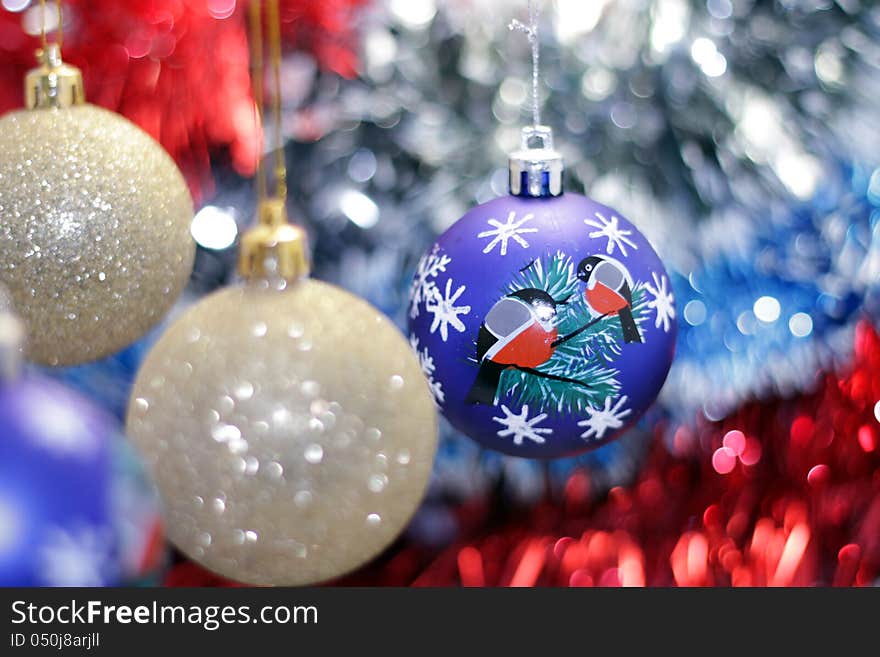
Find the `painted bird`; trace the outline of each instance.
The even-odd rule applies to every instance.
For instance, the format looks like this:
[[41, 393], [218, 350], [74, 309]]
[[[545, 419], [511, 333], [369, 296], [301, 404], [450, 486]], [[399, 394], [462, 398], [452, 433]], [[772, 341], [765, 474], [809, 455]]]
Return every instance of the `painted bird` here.
[[480, 365], [477, 377], [466, 398], [467, 403], [493, 405], [495, 401], [502, 373], [507, 369], [512, 368], [546, 378], [586, 386], [583, 382], [538, 371], [537, 367], [550, 359], [559, 343], [556, 322], [558, 305], [563, 304], [568, 300], [557, 301], [545, 291], [533, 288], [526, 288], [512, 293], [496, 302], [487, 314], [480, 328], [477, 341], [477, 355]]
[[625, 343], [643, 342], [632, 313], [632, 278], [623, 264], [609, 257], [595, 255], [582, 259], [577, 268], [577, 277], [586, 284], [585, 297], [589, 306], [601, 316], [618, 316], [622, 329]]

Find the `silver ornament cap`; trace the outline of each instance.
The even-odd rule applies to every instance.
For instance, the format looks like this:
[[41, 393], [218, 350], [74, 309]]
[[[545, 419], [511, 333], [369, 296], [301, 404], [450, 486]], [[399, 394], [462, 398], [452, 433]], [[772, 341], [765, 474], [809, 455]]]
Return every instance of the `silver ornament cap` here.
[[509, 155], [509, 190], [512, 195], [526, 197], [553, 197], [563, 194], [562, 175], [564, 168], [562, 155], [554, 149], [552, 127], [541, 125], [535, 125], [522, 128], [520, 149]]

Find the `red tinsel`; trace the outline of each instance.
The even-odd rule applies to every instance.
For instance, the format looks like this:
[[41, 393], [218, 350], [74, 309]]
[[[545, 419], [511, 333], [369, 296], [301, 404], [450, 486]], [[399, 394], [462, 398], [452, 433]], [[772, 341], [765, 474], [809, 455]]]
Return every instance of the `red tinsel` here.
[[[64, 58], [83, 70], [88, 100], [124, 114], [160, 141], [181, 167], [197, 197], [212, 192], [209, 155], [216, 149], [229, 149], [233, 166], [245, 176], [253, 173], [257, 139], [250, 88], [244, 2], [240, 0], [64, 0]], [[355, 11], [367, 0], [281, 0], [284, 40], [289, 44], [312, 52], [324, 68], [349, 77], [356, 71], [352, 26]], [[34, 53], [40, 38], [26, 35], [23, 24], [38, 24], [38, 3], [34, 2], [21, 12], [0, 11], [0, 113], [22, 106], [23, 75], [34, 66]]]
[[562, 501], [539, 506], [529, 518], [452, 547], [433, 562], [414, 581], [415, 585], [612, 586], [728, 586], [871, 585], [880, 571], [880, 335], [865, 322], [856, 331], [854, 363], [843, 376], [825, 375], [814, 394], [794, 399], [750, 403], [722, 422], [702, 424], [695, 429], [679, 428], [670, 446], [659, 439], [641, 475], [631, 487], [615, 489], [601, 504], [590, 506], [587, 486], [569, 486]]
[[[424, 548], [402, 542], [380, 560], [340, 582], [347, 585], [484, 586], [870, 586], [880, 574], [880, 336], [866, 321], [856, 329], [854, 361], [844, 374], [822, 376], [815, 393], [792, 399], [775, 399], [750, 403], [723, 421], [678, 428], [670, 442], [661, 439], [666, 428], [658, 427], [656, 444], [638, 479], [630, 487], [613, 489], [605, 499], [594, 502], [584, 473], [573, 475], [559, 500], [548, 500], [515, 521], [482, 528], [435, 557]], [[460, 508], [464, 527], [472, 527], [487, 518], [485, 501]], [[207, 582], [204, 575], [189, 581], [178, 571], [168, 583]], [[203, 572], [186, 565], [188, 575]]]

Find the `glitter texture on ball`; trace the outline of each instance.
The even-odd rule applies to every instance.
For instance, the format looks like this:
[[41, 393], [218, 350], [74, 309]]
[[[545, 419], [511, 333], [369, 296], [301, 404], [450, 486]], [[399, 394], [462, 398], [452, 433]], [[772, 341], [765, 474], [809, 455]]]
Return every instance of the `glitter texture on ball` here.
[[28, 329], [27, 358], [46, 365], [69, 365], [100, 359], [135, 341], [163, 317], [187, 283], [194, 257], [194, 244], [189, 233], [193, 209], [191, 197], [181, 173], [161, 146], [135, 125], [116, 114], [88, 104], [62, 109], [38, 109], [13, 112], [0, 119], [0, 279], [7, 287]]
[[326, 580], [350, 571], [377, 555], [397, 537], [420, 502], [431, 471], [437, 441], [436, 410], [417, 360], [397, 328], [369, 304], [333, 286], [307, 279], [289, 284], [259, 280], [217, 292], [196, 305], [171, 326], [146, 359], [135, 384], [128, 416], [128, 433], [146, 459], [164, 500], [168, 536], [183, 552], [206, 567], [226, 577], [257, 585], [302, 585]]

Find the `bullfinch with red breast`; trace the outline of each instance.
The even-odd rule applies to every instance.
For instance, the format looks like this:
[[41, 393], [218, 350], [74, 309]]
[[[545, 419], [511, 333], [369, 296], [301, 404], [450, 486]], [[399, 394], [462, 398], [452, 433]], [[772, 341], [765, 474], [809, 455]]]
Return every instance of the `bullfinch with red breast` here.
[[583, 259], [577, 267], [577, 278], [586, 284], [585, 299], [594, 312], [602, 316], [617, 316], [622, 327], [624, 342], [629, 343], [641, 343], [642, 339], [632, 313], [632, 280], [624, 265], [614, 259], [603, 256], [594, 255]]
[[512, 368], [546, 378], [588, 387], [585, 383], [539, 371], [535, 368], [549, 360], [560, 342], [557, 325], [557, 306], [567, 300], [557, 301], [545, 291], [533, 288], [526, 288], [507, 295], [494, 304], [487, 314], [480, 328], [477, 341], [477, 355], [480, 365], [477, 377], [466, 398], [470, 404], [495, 404], [502, 373], [507, 369]]

